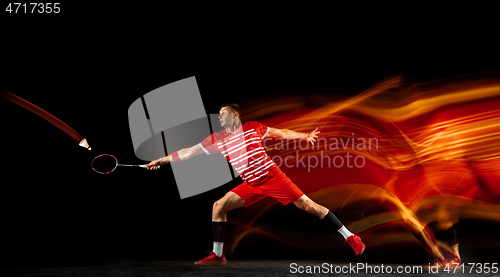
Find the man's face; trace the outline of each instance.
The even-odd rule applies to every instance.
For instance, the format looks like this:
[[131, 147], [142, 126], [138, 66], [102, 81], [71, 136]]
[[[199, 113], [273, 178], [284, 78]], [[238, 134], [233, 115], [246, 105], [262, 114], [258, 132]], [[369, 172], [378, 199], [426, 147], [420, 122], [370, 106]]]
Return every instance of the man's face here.
[[234, 121], [236, 118], [236, 114], [230, 107], [226, 106], [227, 107], [222, 107], [219, 113], [220, 114], [219, 117], [220, 123], [222, 127], [227, 128], [232, 126]]

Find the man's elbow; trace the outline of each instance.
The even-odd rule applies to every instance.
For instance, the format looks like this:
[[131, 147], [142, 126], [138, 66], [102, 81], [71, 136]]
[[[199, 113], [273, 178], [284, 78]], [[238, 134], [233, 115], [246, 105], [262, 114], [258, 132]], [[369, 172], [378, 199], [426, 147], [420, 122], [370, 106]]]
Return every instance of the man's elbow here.
[[191, 156], [189, 149], [183, 149], [178, 151], [180, 161], [181, 160], [186, 160], [192, 157]]

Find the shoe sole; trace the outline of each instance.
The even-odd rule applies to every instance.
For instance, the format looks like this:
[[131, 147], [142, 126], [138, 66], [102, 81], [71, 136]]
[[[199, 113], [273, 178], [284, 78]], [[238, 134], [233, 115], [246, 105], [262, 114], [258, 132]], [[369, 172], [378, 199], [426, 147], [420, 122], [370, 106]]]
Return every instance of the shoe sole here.
[[195, 261], [194, 265], [210, 266], [223, 265], [227, 264], [227, 262], [220, 263], [220, 262], [204, 263], [196, 263]]
[[361, 256], [364, 252], [366, 248], [366, 246], [364, 246], [361, 252], [355, 256]]

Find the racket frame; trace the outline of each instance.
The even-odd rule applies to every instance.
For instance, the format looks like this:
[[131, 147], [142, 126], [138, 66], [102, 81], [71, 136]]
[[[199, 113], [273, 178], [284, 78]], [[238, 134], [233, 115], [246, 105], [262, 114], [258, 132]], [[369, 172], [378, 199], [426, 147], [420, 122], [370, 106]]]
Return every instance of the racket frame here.
[[[136, 165], [122, 164], [118, 164], [118, 160], [117, 159], [114, 155], [108, 154], [103, 154], [96, 156], [92, 161], [91, 166], [93, 170], [94, 171], [100, 174], [107, 174], [111, 173], [116, 170], [116, 169], [118, 166], [137, 167], [148, 169], [149, 167], [146, 165]], [[95, 169], [93, 165], [94, 161], [98, 158], [104, 156], [109, 156], [115, 159], [115, 164], [114, 168], [110, 171], [106, 172], [102, 172]], [[159, 168], [160, 168], [160, 166], [156, 166]]]

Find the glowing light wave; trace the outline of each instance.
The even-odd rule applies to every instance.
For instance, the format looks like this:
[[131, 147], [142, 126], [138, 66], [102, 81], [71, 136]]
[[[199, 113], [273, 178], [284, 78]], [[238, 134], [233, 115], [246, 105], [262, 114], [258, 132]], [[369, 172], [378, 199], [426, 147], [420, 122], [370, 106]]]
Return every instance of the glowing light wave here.
[[[446, 229], [461, 218], [471, 218], [492, 221], [500, 221], [500, 125], [500, 80], [485, 80], [435, 87], [411, 85], [412, 90], [402, 89], [403, 79], [398, 76], [386, 80], [355, 97], [342, 101], [329, 101], [318, 107], [304, 107], [303, 98], [291, 97], [287, 99], [271, 98], [267, 101], [258, 100], [242, 103], [242, 107], [251, 107], [242, 113], [248, 115], [243, 120], [258, 120], [269, 126], [307, 132], [319, 126], [321, 140], [313, 147], [295, 142], [266, 141], [267, 154], [276, 161], [282, 161], [281, 168], [310, 198], [335, 212], [348, 228], [361, 235], [368, 247], [403, 241], [416, 241], [410, 233], [426, 233], [426, 225], [433, 222], [441, 229]], [[284, 230], [278, 226], [263, 226], [256, 223], [260, 216], [279, 206], [273, 202], [262, 201], [246, 209], [242, 219], [236, 219], [234, 223], [241, 227], [235, 234], [231, 242], [233, 252], [244, 238], [253, 232], [279, 238], [295, 246], [290, 234], [301, 235], [293, 230]], [[365, 162], [362, 167], [332, 166], [331, 162], [334, 157], [348, 155], [352, 157], [362, 157]], [[307, 236], [310, 249], [325, 247], [324, 236]], [[310, 162], [322, 160], [324, 165], [312, 167]], [[393, 231], [396, 225], [408, 231]], [[369, 138], [378, 143], [368, 147]], [[332, 238], [331, 248], [339, 247]], [[391, 231], [398, 232], [399, 236], [388, 235]], [[320, 100], [326, 100], [326, 96], [317, 96]]]

